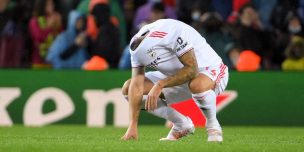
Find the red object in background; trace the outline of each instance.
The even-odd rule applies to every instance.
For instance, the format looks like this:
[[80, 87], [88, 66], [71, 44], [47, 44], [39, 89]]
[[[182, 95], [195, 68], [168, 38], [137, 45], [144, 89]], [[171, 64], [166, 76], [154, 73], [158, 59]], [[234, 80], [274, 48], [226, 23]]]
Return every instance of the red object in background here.
[[[204, 116], [199, 108], [196, 104], [193, 99], [189, 99], [182, 102], [174, 103], [176, 104], [171, 104], [170, 106], [178, 111], [184, 115], [190, 117], [196, 127], [205, 127], [206, 120]], [[225, 100], [229, 98], [229, 94], [222, 94], [218, 96], [217, 97], [216, 99], [217, 113], [224, 105], [231, 101], [229, 100]], [[221, 107], [220, 109], [218, 108]]]
[[162, 0], [162, 1], [166, 6], [175, 7], [176, 5], [176, 1], [174, 0]]
[[231, 24], [236, 22], [238, 18], [239, 14], [239, 10], [245, 5], [252, 2], [250, 1], [252, 0], [233, 0], [233, 10], [227, 20], [228, 23], [232, 23]]
[[251, 0], [233, 0], [233, 11], [234, 11], [238, 12], [243, 6], [251, 2]]
[[109, 65], [107, 61], [103, 58], [95, 55], [96, 56], [94, 56], [88, 61], [84, 64], [83, 69], [86, 70], [107, 70], [109, 67]]
[[251, 50], [244, 50], [240, 53], [239, 58], [236, 67], [237, 71], [255, 71], [259, 70], [260, 67], [261, 57], [253, 51]]

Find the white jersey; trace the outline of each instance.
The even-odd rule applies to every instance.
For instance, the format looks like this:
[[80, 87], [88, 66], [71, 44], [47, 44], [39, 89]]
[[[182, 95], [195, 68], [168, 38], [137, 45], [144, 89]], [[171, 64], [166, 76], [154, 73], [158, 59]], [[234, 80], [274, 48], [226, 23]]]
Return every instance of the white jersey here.
[[182, 22], [176, 20], [170, 19], [162, 19], [147, 25], [141, 28], [139, 32], [133, 37], [130, 44], [136, 39], [148, 31], [149, 32], [145, 38], [135, 50], [130, 49], [131, 57], [131, 61], [132, 67], [147, 66], [152, 68], [166, 75], [172, 75], [176, 73], [179, 69], [183, 68], [184, 65], [180, 62], [179, 58], [190, 50], [194, 50], [198, 65], [199, 69], [203, 69], [203, 68], [222, 63], [222, 60], [206, 41], [195, 29], [188, 25]]

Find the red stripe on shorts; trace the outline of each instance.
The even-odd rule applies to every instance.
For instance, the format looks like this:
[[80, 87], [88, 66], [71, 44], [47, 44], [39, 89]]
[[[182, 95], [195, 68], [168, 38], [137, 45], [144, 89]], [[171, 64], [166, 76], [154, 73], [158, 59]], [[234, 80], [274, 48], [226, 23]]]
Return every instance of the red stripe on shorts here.
[[219, 83], [220, 80], [224, 77], [225, 71], [225, 70], [227, 66], [223, 64], [221, 64], [220, 68], [220, 72], [218, 76], [217, 77], [215, 82], [218, 83]]

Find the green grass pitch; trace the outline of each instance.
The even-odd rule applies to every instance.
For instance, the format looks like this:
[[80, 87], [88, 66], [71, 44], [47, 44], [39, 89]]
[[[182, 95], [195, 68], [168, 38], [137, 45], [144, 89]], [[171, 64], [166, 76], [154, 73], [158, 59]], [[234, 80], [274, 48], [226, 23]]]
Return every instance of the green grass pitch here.
[[159, 138], [164, 136], [168, 133], [169, 129], [162, 126], [140, 126], [139, 131], [140, 140], [136, 141], [119, 141], [120, 138], [126, 130], [125, 128], [116, 128], [112, 127], [98, 128], [88, 128], [84, 126], [70, 125], [53, 125], [48, 127], [36, 128], [28, 128], [20, 126], [15, 126], [10, 128], [0, 127], [0, 152], [10, 152], [27, 151], [32, 152], [39, 151], [51, 151], [55, 152], [62, 151], [83, 151], [87, 152], [96, 151], [102, 152], [113, 151], [169, 151], [181, 151], [186, 152], [190, 150], [193, 151], [228, 151], [237, 152], [252, 151], [256, 152], [265, 151], [275, 151], [289, 152], [304, 151], [304, 128], [290, 127], [235, 127], [231, 126], [223, 127], [224, 131], [224, 142], [220, 144], [218, 143], [210, 143], [206, 142], [206, 137], [205, 130], [201, 128], [197, 129], [196, 130], [195, 134], [174, 142], [162, 141], [158, 141]]

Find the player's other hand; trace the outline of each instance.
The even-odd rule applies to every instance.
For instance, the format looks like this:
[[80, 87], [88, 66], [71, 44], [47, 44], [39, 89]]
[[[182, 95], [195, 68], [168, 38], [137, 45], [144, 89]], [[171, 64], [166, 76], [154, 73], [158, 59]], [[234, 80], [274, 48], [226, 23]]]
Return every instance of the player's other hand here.
[[147, 100], [145, 104], [145, 109], [149, 111], [152, 111], [157, 108], [157, 102], [160, 95], [162, 91], [162, 87], [163, 88], [159, 83], [156, 83], [153, 87], [148, 94]]
[[121, 140], [127, 141], [128, 140], [138, 140], [138, 133], [137, 128], [129, 127], [125, 134], [121, 137]]

